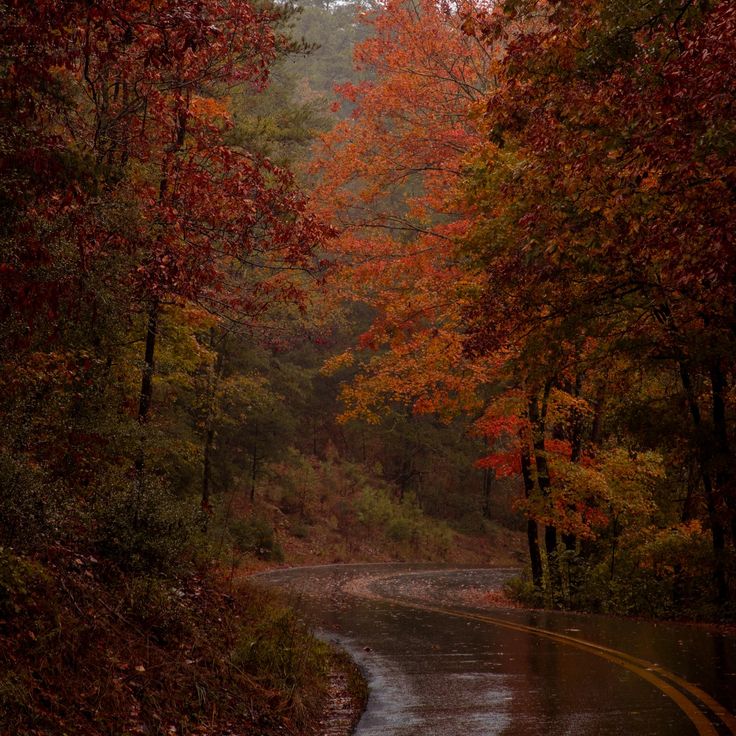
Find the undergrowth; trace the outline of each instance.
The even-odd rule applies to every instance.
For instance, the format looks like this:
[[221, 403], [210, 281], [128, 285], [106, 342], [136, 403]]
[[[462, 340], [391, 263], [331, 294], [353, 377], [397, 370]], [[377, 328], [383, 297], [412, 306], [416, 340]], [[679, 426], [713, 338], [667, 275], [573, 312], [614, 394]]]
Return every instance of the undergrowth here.
[[228, 592], [197, 573], [179, 579], [123, 573], [108, 561], [58, 547], [37, 561], [21, 557], [4, 548], [0, 554], [0, 733], [27, 736], [45, 734], [221, 734], [231, 729], [239, 734], [306, 733], [324, 703], [328, 655], [323, 645], [315, 640], [292, 612], [267, 593], [246, 588]]
[[[416, 496], [410, 493], [402, 494], [396, 485], [381, 479], [378, 473], [359, 463], [311, 457], [292, 451], [288, 462], [272, 463], [268, 469], [268, 480], [261, 493], [261, 503], [279, 511], [275, 516], [272, 512], [272, 525], [280, 521], [283, 533], [333, 560], [345, 560], [376, 555], [398, 560], [423, 559], [444, 559], [454, 543], [455, 534], [445, 522], [432, 518], [425, 514]], [[283, 561], [281, 546], [272, 542], [274, 550], [264, 545], [255, 556], [276, 561]], [[237, 524], [250, 528], [255, 523], [250, 520]], [[256, 518], [262, 522], [267, 512], [265, 507], [262, 515]]]
[[[271, 593], [240, 586], [233, 590], [215, 564], [215, 544], [191, 498], [181, 498], [153, 475], [145, 484], [112, 471], [99, 484], [82, 489], [54, 485], [40, 471], [0, 456], [0, 503], [7, 513], [0, 517], [0, 735], [5, 736], [159, 736], [200, 736], [233, 733], [245, 736], [309, 735], [325, 701], [329, 655], [291, 611]], [[265, 549], [273, 538], [256, 522], [237, 537], [243, 547]]]

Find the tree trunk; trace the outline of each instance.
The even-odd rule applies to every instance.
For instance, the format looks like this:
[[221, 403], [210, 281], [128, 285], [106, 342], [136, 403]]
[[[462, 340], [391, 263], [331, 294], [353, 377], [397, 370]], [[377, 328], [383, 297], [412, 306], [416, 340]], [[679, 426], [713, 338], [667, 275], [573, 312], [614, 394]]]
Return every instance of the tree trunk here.
[[144, 364], [139, 401], [138, 420], [140, 424], [144, 424], [147, 420], [151, 405], [154, 370], [155, 366], [154, 362], [156, 341], [157, 337], [159, 313], [160, 306], [157, 300], [153, 300], [149, 308], [145, 345]]
[[490, 469], [486, 468], [483, 471], [482, 484], [483, 482], [482, 499], [482, 514], [484, 518], [490, 520], [491, 518], [491, 498], [492, 482], [493, 480]]
[[[203, 467], [202, 486], [201, 509], [206, 512], [211, 512], [212, 506], [210, 501], [211, 479], [211, 456], [214, 443], [217, 397], [217, 392], [224, 362], [224, 345], [220, 345], [214, 365], [210, 366], [207, 389], [209, 393], [207, 413], [205, 421], [205, 428], [203, 454]], [[213, 327], [210, 332], [210, 347], [215, 349], [215, 332]]]
[[[145, 347], [144, 367], [143, 368], [139, 403], [138, 420], [141, 426], [146, 424], [151, 404], [154, 369], [154, 358], [160, 307], [158, 298], [154, 297], [151, 302], [149, 308]], [[167, 154], [161, 165], [161, 172], [159, 186], [159, 202], [163, 202], [167, 194], [169, 177], [168, 171], [169, 165], [169, 157], [181, 149], [185, 141], [187, 121], [186, 109], [180, 109], [177, 113], [178, 121], [175, 144], [171, 154]], [[135, 464], [139, 485], [143, 488], [143, 481], [145, 458], [145, 442], [142, 436], [139, 453]], [[187, 107], [189, 102], [189, 92], [185, 100]]]
[[[536, 468], [537, 472], [537, 482], [541, 495], [545, 500], [549, 497], [551, 486], [550, 474], [544, 445], [548, 402], [552, 384], [551, 380], [545, 384], [541, 409], [540, 409], [537, 394], [533, 395], [529, 403], [529, 417], [531, 425]], [[556, 554], [557, 540], [557, 532], [555, 527], [551, 525], [545, 525], [545, 548], [548, 558], [552, 558]]]
[[140, 445], [135, 463], [136, 474], [140, 485], [143, 486], [143, 480], [145, 460], [145, 437], [143, 429], [148, 420], [152, 400], [153, 384], [153, 378], [155, 367], [155, 352], [160, 306], [155, 298], [151, 303], [149, 308], [145, 342], [144, 363], [141, 380], [141, 386], [139, 398], [138, 421], [141, 431]]
[[590, 441], [592, 445], [596, 445], [600, 442], [602, 431], [602, 423], [603, 411], [605, 400], [605, 385], [602, 383], [597, 387], [594, 405], [594, 413], [591, 431]]
[[[571, 445], [571, 462], [575, 463], [579, 462], [582, 452], [583, 422], [582, 414], [577, 407], [572, 410], [570, 439]], [[579, 399], [582, 388], [582, 373], [577, 373], [576, 378], [573, 395]]]
[[202, 510], [208, 513], [212, 512], [212, 506], [210, 500], [211, 474], [211, 453], [213, 445], [214, 435], [214, 425], [211, 421], [205, 432], [205, 439], [203, 457], [203, 472], [202, 487], [201, 506]]
[[725, 397], [727, 390], [726, 379], [719, 364], [715, 361], [710, 367], [710, 375], [712, 390], [712, 409], [714, 433], [714, 442], [715, 454], [713, 459], [717, 493], [725, 500], [729, 513], [731, 532], [731, 542], [736, 547], [736, 498], [732, 466], [734, 459], [731, 455], [727, 424]]
[[[543, 572], [538, 533], [538, 525], [534, 519], [528, 517], [527, 524], [527, 536], [533, 585], [537, 590], [541, 590], [543, 582]], [[522, 432], [521, 463], [521, 467], [525, 496], [528, 500], [533, 493], [534, 485], [531, 466], [531, 458], [528, 440]]]
[[256, 424], [253, 443], [252, 466], [251, 480], [250, 499], [251, 503], [253, 503], [255, 498], [256, 486], [258, 455], [258, 427]]
[[[581, 460], [582, 453], [584, 424], [582, 413], [576, 408], [572, 411], [570, 432], [571, 454], [571, 463], [577, 463]], [[576, 548], [576, 538], [574, 534], [568, 533], [562, 533], [560, 538], [565, 551], [574, 551]], [[573, 391], [574, 398], [579, 398], [582, 391], [583, 373], [577, 373]]]
[[703, 435], [702, 418], [693, 387], [689, 370], [682, 359], [679, 363], [680, 375], [694, 427], [698, 459], [711, 528], [714, 554], [714, 578], [716, 586], [718, 603], [724, 603], [730, 598], [726, 579], [724, 559], [725, 545], [725, 530], [719, 515], [712, 483], [710, 467], [711, 463], [711, 456], [708, 441]]

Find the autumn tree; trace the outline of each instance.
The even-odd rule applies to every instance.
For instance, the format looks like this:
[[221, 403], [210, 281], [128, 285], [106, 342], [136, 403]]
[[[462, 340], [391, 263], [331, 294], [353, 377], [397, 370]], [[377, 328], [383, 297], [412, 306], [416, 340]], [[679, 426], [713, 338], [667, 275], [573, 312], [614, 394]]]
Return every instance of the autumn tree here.
[[[461, 406], [471, 402], [475, 368], [465, 366], [451, 389], [443, 390], [440, 385], [448, 376], [448, 366], [462, 367], [462, 350], [458, 337], [459, 312], [454, 306], [457, 282], [465, 278], [457, 263], [453, 239], [467, 229], [467, 212], [452, 197], [460, 176], [463, 157], [481, 140], [475, 112], [486, 88], [489, 59], [481, 44], [459, 32], [459, 14], [433, 3], [389, 2], [365, 16], [375, 34], [356, 49], [356, 61], [373, 79], [343, 86], [339, 91], [355, 111], [324, 138], [316, 167], [321, 183], [315, 197], [331, 210], [341, 234], [333, 251], [341, 267], [335, 274], [340, 298], [363, 300], [375, 309], [376, 320], [361, 338], [361, 347], [375, 352], [363, 375], [349, 392], [350, 402], [359, 413], [370, 414], [390, 400], [401, 400], [430, 412], [439, 408], [443, 397]], [[337, 362], [353, 360], [347, 354]]]
[[[732, 123], [734, 98], [721, 90], [733, 88], [733, 9], [729, 3], [665, 3], [652, 10], [646, 3], [587, 2], [583, 3], [503, 3], [471, 28], [492, 47], [506, 47], [497, 89], [488, 97], [489, 146], [477, 157], [468, 192], [485, 213], [469, 242], [486, 282], [473, 310], [470, 348], [484, 353], [515, 344], [519, 367], [527, 376], [546, 364], [554, 381], [561, 380], [554, 355], [560, 346], [578, 343], [584, 349], [573, 352], [575, 372], [585, 372], [605, 355], [623, 355], [638, 364], [656, 364], [678, 376], [682, 387], [677, 399], [690, 417], [689, 450], [700, 466], [701, 488], [713, 541], [716, 584], [721, 602], [728, 596], [724, 557], [733, 505], [733, 483], [730, 473], [732, 418], [726, 391], [733, 374], [733, 249], [731, 224], [734, 216]], [[508, 33], [510, 16], [517, 22], [517, 33]], [[529, 20], [519, 33], [519, 17]]]
[[[259, 90], [266, 82], [269, 65], [288, 41], [276, 28], [281, 12], [274, 8], [257, 9], [245, 2], [191, 4], [173, 1], [150, 4], [96, 3], [84, 12], [72, 4], [58, 12], [53, 4], [17, 4], [3, 31], [13, 58], [4, 79], [7, 181], [16, 184], [6, 189], [7, 255], [4, 264], [4, 301], [7, 346], [24, 350], [60, 341], [66, 324], [83, 333], [79, 315], [90, 321], [82, 347], [93, 357], [68, 358], [92, 366], [110, 366], [115, 347], [107, 345], [99, 315], [110, 316], [118, 336], [126, 321], [144, 319], [145, 341], [137, 418], [144, 425], [150, 413], [156, 340], [163, 307], [188, 304], [234, 320], [255, 321], [270, 301], [299, 298], [286, 273], [317, 267], [310, 250], [327, 233], [306, 210], [306, 201], [287, 171], [225, 138], [232, 125], [225, 95], [234, 85]], [[23, 352], [13, 351], [10, 360], [20, 360]], [[142, 468], [142, 449], [135, 463]]]
[[[631, 475], [641, 452], [661, 452], [667, 473], [641, 478], [642, 498], [658, 483], [660, 521], [706, 518], [712, 540], [717, 598], [727, 598], [727, 544], [733, 539], [732, 412], [729, 389], [733, 376], [733, 135], [733, 76], [733, 11], [728, 3], [623, 3], [594, 0], [583, 3], [514, 2], [446, 8], [439, 4], [385, 3], [371, 20], [376, 36], [361, 46], [356, 58], [374, 76], [342, 90], [354, 114], [324, 140], [322, 197], [337, 213], [343, 297], [364, 299], [378, 315], [360, 342], [371, 353], [346, 391], [347, 414], [377, 420], [391, 405], [406, 404], [419, 413], [483, 413], [476, 426], [491, 450], [481, 464], [522, 478], [535, 583], [540, 584], [545, 563], [552, 589], [561, 584], [550, 565], [556, 556], [590, 551], [592, 539], [618, 532], [622, 517], [601, 467], [622, 467], [625, 455], [610, 455], [617, 443], [628, 446]], [[655, 395], [674, 437], [655, 439], [632, 419]], [[340, 371], [359, 355], [352, 350], [331, 362]], [[675, 497], [684, 484], [688, 490], [678, 506], [661, 493]], [[698, 483], [681, 466], [698, 466]]]

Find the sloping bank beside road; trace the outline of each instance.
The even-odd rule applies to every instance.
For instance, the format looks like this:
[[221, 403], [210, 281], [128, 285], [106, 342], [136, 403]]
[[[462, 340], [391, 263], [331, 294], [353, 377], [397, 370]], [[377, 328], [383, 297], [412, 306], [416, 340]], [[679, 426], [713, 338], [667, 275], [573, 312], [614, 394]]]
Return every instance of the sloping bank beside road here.
[[161, 576], [134, 574], [99, 556], [57, 545], [44, 553], [22, 555], [0, 546], [0, 736], [49, 736], [73, 733], [79, 736], [96, 736], [101, 733], [197, 736], [347, 736], [358, 718], [365, 699], [365, 687], [357, 670], [347, 656], [316, 640], [296, 615], [272, 593], [247, 584], [233, 589], [208, 572]]

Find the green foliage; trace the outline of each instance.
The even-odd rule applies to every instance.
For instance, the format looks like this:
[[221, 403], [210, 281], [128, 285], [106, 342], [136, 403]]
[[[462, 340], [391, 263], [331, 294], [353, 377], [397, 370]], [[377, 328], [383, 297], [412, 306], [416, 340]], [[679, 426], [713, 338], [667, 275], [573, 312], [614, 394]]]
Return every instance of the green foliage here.
[[[715, 596], [713, 576], [712, 541], [709, 534], [704, 534], [698, 521], [660, 529], [646, 528], [635, 538], [622, 541], [622, 547], [610, 550], [606, 558], [593, 568], [587, 585], [590, 589], [589, 598], [601, 600], [601, 609], [607, 612], [664, 617], [688, 615], [700, 619], [713, 617], [715, 610], [711, 607]], [[733, 568], [732, 554], [727, 567]], [[728, 615], [724, 608], [720, 615]]]
[[0, 547], [0, 616], [5, 617], [20, 613], [29, 599], [32, 589], [45, 579], [43, 568], [36, 563], [16, 555], [8, 549]]
[[[368, 26], [360, 22], [359, 15], [365, 8], [364, 4], [359, 2], [324, 3], [311, 1], [303, 3], [302, 13], [295, 18], [293, 34], [309, 43], [316, 44], [316, 48], [300, 62], [300, 71], [307, 90], [306, 96], [319, 99], [324, 103], [334, 98], [334, 86], [355, 80], [357, 75], [353, 63], [353, 48], [370, 33]], [[350, 110], [344, 109], [342, 114], [348, 114]]]
[[318, 133], [330, 127], [324, 111], [325, 107], [314, 95], [304, 101], [303, 91], [304, 83], [299, 79], [293, 60], [283, 60], [272, 72], [270, 85], [264, 92], [255, 95], [242, 92], [234, 96], [232, 105], [234, 113], [234, 128], [229, 135], [230, 144], [245, 148], [254, 153], [267, 156], [280, 165], [288, 164], [305, 157], [307, 149]]
[[410, 495], [405, 497], [402, 503], [392, 498], [387, 489], [367, 487], [362, 492], [357, 503], [358, 520], [366, 526], [383, 530], [386, 539], [390, 542], [416, 550], [423, 549], [431, 553], [442, 555], [448, 551], [453, 542], [453, 533], [445, 524], [430, 519], [424, 515], [415, 498]]
[[[561, 586], [550, 592], [534, 587], [527, 572], [507, 584], [506, 593], [526, 606], [538, 607], [551, 604], [557, 607], [619, 615], [671, 618], [685, 617], [697, 620], [727, 619], [733, 614], [727, 608], [714, 606], [712, 602], [715, 595], [713, 575], [712, 542], [708, 534], [704, 534], [698, 521], [658, 529], [644, 524], [634, 532], [603, 536], [594, 543], [588, 542], [577, 550], [566, 550], [547, 561], [560, 574]], [[726, 562], [728, 569], [733, 570], [736, 560], [731, 555]]]
[[309, 535], [309, 526], [301, 519], [297, 519], [291, 524], [290, 531], [293, 536], [299, 539], [308, 539]]
[[311, 459], [292, 448], [283, 462], [273, 465], [269, 471], [275, 476], [273, 486], [277, 491], [275, 499], [282, 510], [286, 513], [299, 513], [302, 519], [306, 519], [316, 500], [320, 490], [318, 486], [324, 480], [317, 472]]
[[507, 596], [513, 600], [517, 601], [523, 605], [533, 608], [543, 607], [544, 603], [544, 596], [541, 590], [534, 586], [529, 571], [525, 570], [521, 575], [512, 578], [504, 584], [504, 591]]
[[264, 686], [287, 693], [287, 706], [301, 720], [310, 712], [309, 700], [314, 700], [314, 693], [325, 693], [326, 684], [328, 648], [326, 644], [317, 641], [293, 611], [275, 602], [256, 598], [251, 604], [257, 612], [250, 627], [243, 631], [231, 655], [233, 665], [256, 677]]
[[177, 498], [165, 483], [154, 477], [147, 477], [144, 485], [136, 481], [111, 483], [104, 494], [99, 495], [90, 516], [90, 523], [94, 526], [93, 541], [98, 551], [129, 571], [169, 574], [175, 570], [185, 570], [187, 565], [198, 561], [198, 556], [205, 550], [201, 514], [191, 501]]
[[189, 637], [195, 625], [195, 621], [185, 601], [183, 591], [176, 586], [175, 581], [163, 579], [154, 575], [145, 574], [132, 576], [124, 580], [126, 613], [133, 622], [151, 635], [156, 643], [166, 645]]
[[62, 524], [63, 519], [61, 495], [63, 491], [60, 485], [49, 481], [42, 471], [29, 465], [5, 452], [0, 452], [0, 506], [2, 510], [0, 517], [0, 543], [19, 549], [32, 549], [36, 547]]
[[267, 519], [261, 516], [255, 516], [245, 519], [233, 519], [228, 526], [229, 533], [237, 550], [241, 553], [249, 553], [260, 559], [278, 562], [283, 562], [284, 558], [283, 550], [275, 537], [274, 529]]
[[[32, 702], [31, 684], [18, 673], [8, 672], [0, 675], [0, 713], [10, 713], [22, 710], [26, 710], [31, 706]], [[0, 716], [0, 727], [4, 717]]]
[[371, 469], [360, 463], [347, 461], [335, 452], [329, 452], [327, 458], [310, 457], [292, 449], [284, 460], [267, 466], [266, 473], [268, 478], [260, 508], [271, 515], [274, 524], [288, 528], [290, 537], [310, 544], [297, 544], [291, 551], [310, 560], [316, 555], [328, 560], [341, 561], [368, 559], [377, 553], [399, 559], [443, 559], [452, 548], [455, 534], [445, 522], [428, 516], [412, 493], [406, 493], [400, 501], [400, 488], [383, 480], [380, 466]]

